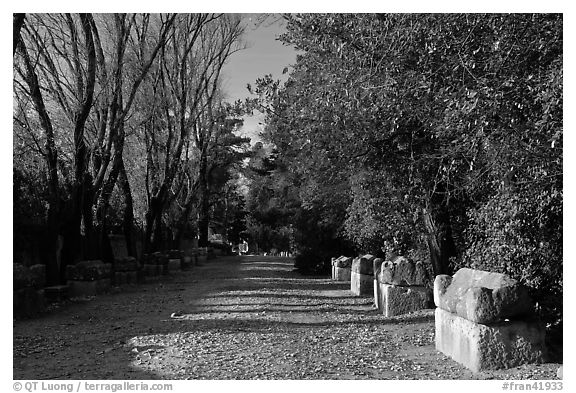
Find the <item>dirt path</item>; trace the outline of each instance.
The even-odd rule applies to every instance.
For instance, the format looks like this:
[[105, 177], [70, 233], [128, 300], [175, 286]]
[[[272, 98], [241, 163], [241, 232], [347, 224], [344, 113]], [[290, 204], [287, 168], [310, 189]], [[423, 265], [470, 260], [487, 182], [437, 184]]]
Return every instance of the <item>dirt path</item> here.
[[371, 299], [350, 296], [349, 285], [324, 278], [304, 277], [292, 271], [292, 261], [287, 258], [263, 257], [231, 257], [208, 261], [206, 265], [187, 272], [178, 272], [159, 281], [125, 289], [121, 292], [68, 303], [38, 319], [14, 322], [14, 379], [486, 379], [554, 379], [558, 364], [525, 366], [495, 373], [474, 374], [434, 349], [434, 311], [428, 310], [402, 317], [387, 318], [374, 311]]

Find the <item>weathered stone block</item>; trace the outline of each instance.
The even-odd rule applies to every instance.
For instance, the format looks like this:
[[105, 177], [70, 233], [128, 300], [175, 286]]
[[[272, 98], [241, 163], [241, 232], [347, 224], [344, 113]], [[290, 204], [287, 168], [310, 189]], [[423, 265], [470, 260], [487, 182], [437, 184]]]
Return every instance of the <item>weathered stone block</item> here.
[[138, 273], [137, 271], [133, 271], [131, 272], [125, 272], [125, 276], [126, 284], [133, 285], [137, 284], [138, 282]]
[[138, 270], [139, 267], [136, 258], [132, 257], [123, 257], [125, 258], [115, 259], [114, 264], [114, 271], [119, 272], [125, 272], [134, 271]]
[[169, 259], [168, 266], [168, 270], [171, 271], [177, 271], [181, 270], [181, 259]]
[[545, 360], [545, 331], [544, 326], [536, 322], [511, 321], [490, 325], [476, 323], [444, 310], [437, 308], [435, 312], [435, 335], [436, 349], [475, 372], [516, 367], [524, 364], [541, 363]]
[[116, 259], [120, 259], [128, 257], [128, 252], [126, 240], [124, 235], [110, 234], [108, 237], [112, 252], [113, 257]]
[[335, 266], [342, 268], [346, 268], [350, 269], [352, 264], [352, 258], [344, 256], [340, 256], [332, 261], [332, 265]]
[[127, 272], [115, 272], [114, 277], [114, 282], [116, 286], [119, 286], [129, 284], [136, 284], [138, 280], [138, 272], [136, 271], [129, 271]]
[[373, 289], [373, 296], [374, 304], [377, 309], [381, 311], [382, 309], [382, 305], [380, 299], [381, 298], [380, 289], [378, 282], [378, 276], [380, 272], [381, 266], [385, 261], [381, 258], [375, 258], [373, 261], [373, 272], [374, 276]]
[[182, 261], [181, 266], [182, 270], [186, 270], [191, 269], [194, 264], [194, 262], [193, 257], [189, 256], [184, 256], [182, 259]]
[[349, 268], [337, 267], [339, 266], [333, 266], [333, 274], [332, 276], [333, 280], [338, 281], [350, 281], [351, 279], [351, 269]]
[[13, 291], [13, 311], [14, 317], [20, 318], [21, 317], [29, 317], [39, 313], [45, 310], [46, 303], [44, 294], [44, 290], [38, 290], [32, 287], [26, 287]]
[[404, 257], [397, 257], [391, 261], [386, 261], [381, 264], [379, 277], [379, 281], [383, 283], [404, 286], [422, 286], [426, 285], [427, 277], [427, 273], [425, 268], [421, 262], [414, 262]]
[[373, 261], [373, 270], [374, 278], [376, 279], [378, 274], [379, 274], [381, 267], [381, 266], [384, 262], [385, 261], [381, 258], [375, 258]]
[[143, 265], [143, 270], [146, 276], [151, 277], [157, 276], [161, 274], [162, 267], [160, 265], [154, 264], [147, 264]]
[[352, 263], [352, 272], [356, 272], [363, 275], [368, 275], [372, 276], [374, 272], [373, 271], [373, 261], [375, 257], [369, 254], [359, 257], [355, 258]]
[[382, 296], [379, 283], [376, 277], [373, 281], [374, 303], [375, 307], [380, 311], [383, 311], [382, 298]]
[[126, 273], [124, 272], [115, 272], [113, 276], [114, 278], [114, 285], [119, 286], [124, 285], [126, 282]]
[[44, 287], [44, 293], [45, 297], [48, 302], [59, 302], [68, 299], [69, 295], [69, 285], [59, 285], [57, 286]]
[[452, 281], [452, 276], [446, 275], [437, 275], [434, 281], [433, 293], [434, 301], [436, 307], [440, 307], [441, 301], [440, 299], [444, 296], [445, 293]]
[[169, 259], [180, 259], [184, 256], [184, 252], [180, 250], [168, 250], [167, 253], [166, 253]]
[[169, 259], [167, 255], [160, 252], [155, 252], [151, 254], [144, 254], [143, 256], [143, 260], [144, 264], [148, 264], [150, 265], [154, 264], [161, 265], [167, 265]]
[[169, 259], [167, 255], [163, 253], [159, 252], [158, 252], [153, 253], [153, 254], [156, 264], [163, 265], [167, 265]]
[[111, 284], [111, 278], [103, 278], [101, 279], [88, 281], [74, 280], [69, 280], [68, 284], [70, 288], [70, 297], [87, 296], [92, 296], [101, 294], [105, 293], [110, 290]]
[[46, 266], [42, 264], [37, 264], [29, 267], [30, 272], [32, 279], [32, 285], [37, 289], [41, 289], [45, 286], [46, 282]]
[[432, 294], [430, 289], [422, 286], [399, 286], [383, 283], [379, 283], [379, 303], [383, 314], [389, 317], [408, 313], [428, 308], [430, 307], [432, 299]]
[[435, 280], [435, 300], [439, 308], [456, 314], [473, 322], [487, 324], [532, 314], [534, 310], [534, 304], [528, 294], [527, 289], [517, 281], [504, 274], [488, 272], [466, 268], [461, 268], [453, 277], [450, 283], [446, 288], [449, 279], [443, 276]]
[[73, 265], [68, 265], [66, 272], [67, 278], [68, 280], [85, 281], [92, 281], [111, 277], [112, 265], [110, 264], [106, 264], [99, 260], [92, 260], [88, 261], [81, 261]]
[[13, 289], [16, 290], [32, 286], [33, 281], [33, 277], [31, 273], [29, 268], [21, 264], [13, 263]]
[[359, 296], [372, 295], [373, 291], [373, 276], [370, 274], [361, 274], [353, 270], [351, 272], [351, 277], [350, 281], [351, 285], [350, 290], [354, 295]]
[[36, 289], [35, 306], [37, 312], [42, 312], [46, 309], [47, 303], [45, 295], [45, 290], [43, 289]]

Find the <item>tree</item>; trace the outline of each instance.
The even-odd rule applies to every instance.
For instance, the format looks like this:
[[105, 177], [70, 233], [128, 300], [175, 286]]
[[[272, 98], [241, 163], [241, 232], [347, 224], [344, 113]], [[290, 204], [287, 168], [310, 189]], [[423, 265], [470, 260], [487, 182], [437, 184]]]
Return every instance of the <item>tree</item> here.
[[[541, 274], [549, 278], [544, 286], [557, 294], [562, 282], [556, 276], [561, 262], [561, 236], [549, 228], [560, 226], [561, 199], [562, 115], [561, 111], [562, 17], [558, 15], [446, 14], [442, 15], [294, 14], [286, 16], [288, 33], [281, 38], [301, 51], [283, 87], [269, 77], [257, 80], [255, 104], [267, 112], [267, 132], [281, 159], [290, 163], [290, 171], [297, 174], [300, 191], [303, 206], [316, 201], [316, 206], [332, 206], [332, 183], [348, 198], [339, 198], [343, 203], [345, 236], [356, 242], [359, 252], [377, 251], [394, 240], [401, 249], [426, 245], [429, 265], [435, 274], [450, 273], [460, 266], [472, 265], [510, 273], [533, 287]], [[484, 246], [492, 247], [493, 265], [482, 264]], [[527, 269], [528, 264], [536, 266], [547, 257], [544, 269]], [[503, 235], [511, 230], [516, 240]], [[329, 215], [325, 209], [319, 220]], [[538, 257], [528, 257], [536, 250]]]
[[[101, 258], [103, 249], [93, 228], [93, 207], [98, 206], [97, 220], [103, 235], [105, 228], [105, 207], [122, 166], [123, 130], [125, 120], [142, 79], [149, 67], [151, 60], [136, 56], [143, 63], [130, 87], [127, 102], [122, 101], [123, 82], [128, 76], [124, 71], [125, 62], [123, 58], [133, 29], [139, 33], [138, 48], [143, 56], [146, 49], [148, 15], [143, 15], [141, 21], [135, 15], [130, 18], [125, 15], [105, 15], [97, 23], [91, 14], [28, 14], [19, 41], [20, 56], [15, 59], [15, 93], [19, 107], [15, 120], [22, 125], [31, 125], [29, 102], [33, 106], [44, 134], [45, 148], [40, 147], [41, 142], [33, 128], [23, 127], [38, 148], [36, 152], [44, 157], [49, 178], [48, 187], [48, 224], [55, 249], [58, 243], [55, 237], [61, 234], [63, 238], [62, 254], [48, 268], [51, 283], [64, 279], [65, 264], [84, 258]], [[105, 44], [109, 44], [116, 57], [111, 75], [107, 70]], [[166, 27], [172, 23], [168, 17], [160, 29], [160, 38], [151, 54], [152, 60], [161, 46]], [[101, 38], [100, 28], [107, 25], [110, 20], [114, 20], [114, 27], [103, 31], [116, 33], [111, 40]]]
[[203, 175], [196, 176], [194, 171], [205, 174], [208, 149], [217, 120], [214, 113], [216, 105], [221, 69], [231, 54], [237, 50], [242, 30], [237, 16], [217, 14], [192, 14], [180, 16], [173, 27], [169, 44], [165, 47], [153, 73], [147, 81], [148, 94], [142, 104], [144, 133], [147, 161], [145, 181], [147, 196], [147, 209], [145, 215], [145, 250], [150, 251], [161, 249], [167, 241], [163, 236], [163, 215], [184, 189], [187, 195], [182, 206], [184, 217], [189, 214], [196, 195], [203, 195], [205, 190]]
[[[40, 80], [46, 81], [49, 86], [57, 85], [61, 88], [55, 90], [58, 100], [73, 131], [74, 182], [71, 203], [74, 217], [79, 219], [82, 205], [86, 147], [84, 141], [84, 129], [93, 102], [95, 81], [96, 65], [93, 32], [93, 17], [89, 14], [80, 14], [76, 20], [69, 14], [40, 18], [29, 15], [30, 23], [22, 26], [25, 36], [18, 39], [22, 63], [16, 61], [16, 70], [18, 77], [15, 82], [18, 93], [27, 95], [32, 100], [46, 139], [45, 148], [45, 157], [50, 179], [49, 190], [48, 224], [55, 234], [59, 233], [58, 220], [63, 211], [61, 207], [58, 173], [58, 155], [53, 124], [48, 109]], [[52, 51], [45, 45], [37, 28], [50, 35], [53, 51], [60, 55], [66, 68], [63, 73], [58, 72], [56, 65], [62, 66], [60, 62], [52, 58]], [[65, 42], [53, 29], [56, 24], [66, 26], [71, 42]], [[63, 277], [63, 268], [57, 273], [58, 266], [53, 263], [49, 265], [49, 278], [55, 281], [57, 276]], [[62, 90], [64, 83], [71, 94], [65, 95]], [[86, 56], [79, 54], [81, 45], [86, 52]], [[79, 39], [78, 29], [83, 32], [84, 40]], [[32, 57], [40, 59], [38, 63], [32, 61]], [[70, 84], [68, 78], [74, 79]], [[72, 241], [69, 236], [68, 244]]]
[[[110, 66], [111, 76], [107, 69], [103, 48], [99, 40], [100, 82], [103, 90], [96, 120], [96, 145], [93, 150], [94, 180], [93, 189], [102, 191], [97, 192], [97, 217], [102, 235], [106, 233], [106, 218], [112, 192], [119, 179], [125, 202], [124, 221], [124, 230], [130, 255], [136, 255], [132, 232], [133, 220], [133, 202], [131, 190], [124, 163], [124, 150], [126, 121], [132, 110], [133, 105], [143, 83], [159, 54], [166, 44], [170, 30], [177, 15], [158, 15], [153, 17], [149, 14], [113, 14], [113, 29], [115, 33], [110, 50], [112, 61]], [[126, 53], [133, 55], [137, 63], [126, 68]], [[158, 38], [155, 42], [151, 39], [155, 34]], [[130, 41], [135, 45], [129, 46]]]

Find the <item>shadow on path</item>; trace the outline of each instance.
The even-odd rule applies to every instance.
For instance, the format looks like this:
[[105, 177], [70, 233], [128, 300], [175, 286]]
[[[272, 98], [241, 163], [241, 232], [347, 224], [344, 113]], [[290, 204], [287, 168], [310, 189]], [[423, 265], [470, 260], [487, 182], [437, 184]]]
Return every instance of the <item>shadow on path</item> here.
[[[230, 361], [252, 351], [269, 351], [280, 355], [293, 346], [298, 334], [314, 337], [332, 329], [372, 329], [394, 324], [416, 324], [433, 320], [432, 314], [388, 319], [377, 313], [370, 298], [351, 296], [348, 283], [333, 282], [327, 277], [304, 277], [293, 271], [293, 261], [288, 257], [222, 257], [185, 272], [175, 272], [161, 280], [123, 289], [119, 292], [81, 301], [70, 302], [38, 319], [14, 322], [14, 379], [136, 379], [233, 378], [242, 375]], [[215, 361], [222, 366], [231, 367], [228, 374], [214, 374], [208, 363]], [[298, 368], [274, 371], [291, 378]], [[227, 352], [227, 360], [218, 358], [220, 351]], [[312, 367], [314, 360], [309, 363], [297, 367]], [[337, 340], [347, 340], [346, 336], [339, 337], [334, 333]], [[268, 364], [274, 357], [259, 361]], [[252, 367], [246, 366], [245, 372], [252, 372]], [[226, 335], [231, 342], [221, 341]], [[275, 341], [266, 341], [271, 334]], [[260, 340], [265, 340], [265, 346], [261, 347]]]

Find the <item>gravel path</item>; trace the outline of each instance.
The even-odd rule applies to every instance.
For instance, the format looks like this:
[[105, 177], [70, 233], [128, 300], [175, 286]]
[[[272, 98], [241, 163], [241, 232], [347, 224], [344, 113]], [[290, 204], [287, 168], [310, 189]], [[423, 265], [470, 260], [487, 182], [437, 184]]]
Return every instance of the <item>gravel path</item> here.
[[474, 374], [434, 349], [434, 310], [427, 310], [401, 317], [387, 318], [377, 313], [370, 298], [352, 297], [347, 283], [336, 283], [327, 278], [301, 276], [294, 271], [291, 259], [276, 257], [228, 257], [211, 261], [190, 271], [174, 273], [164, 279], [89, 299], [79, 299], [66, 303], [37, 319], [14, 322], [14, 379], [493, 379], [554, 379], [559, 364], [530, 365], [499, 372]]

